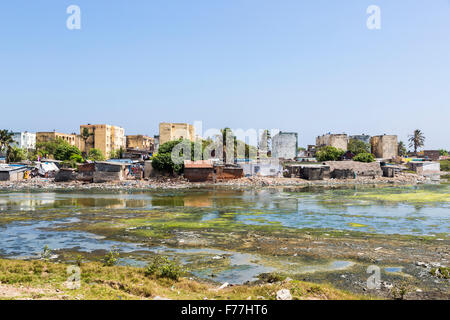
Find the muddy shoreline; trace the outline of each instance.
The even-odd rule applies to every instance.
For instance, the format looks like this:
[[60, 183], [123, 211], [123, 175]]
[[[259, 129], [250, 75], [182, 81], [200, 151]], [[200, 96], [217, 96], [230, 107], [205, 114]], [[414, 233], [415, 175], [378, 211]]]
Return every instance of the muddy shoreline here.
[[394, 178], [376, 177], [358, 177], [355, 179], [329, 179], [314, 181], [310, 181], [297, 178], [252, 177], [213, 183], [208, 182], [192, 183], [180, 177], [176, 178], [161, 178], [145, 180], [130, 180], [102, 183], [88, 183], [75, 181], [71, 182], [56, 182], [51, 178], [34, 178], [30, 180], [14, 182], [0, 181], [0, 190], [8, 191], [25, 190], [59, 190], [63, 189], [76, 190], [148, 190], [159, 189], [163, 190], [168, 189], [205, 188], [225, 187], [236, 188], [280, 187], [326, 187], [341, 186], [370, 185], [375, 186], [398, 185], [412, 185], [432, 183], [432, 181], [422, 176], [411, 173], [402, 173]]

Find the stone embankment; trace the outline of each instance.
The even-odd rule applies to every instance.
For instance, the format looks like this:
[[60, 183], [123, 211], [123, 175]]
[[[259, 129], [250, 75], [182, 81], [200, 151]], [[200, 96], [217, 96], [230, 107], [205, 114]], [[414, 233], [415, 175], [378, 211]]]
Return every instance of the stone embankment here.
[[401, 173], [394, 178], [376, 177], [358, 177], [355, 179], [329, 179], [314, 181], [310, 181], [297, 178], [252, 177], [245, 178], [212, 183], [207, 182], [203, 183], [191, 183], [182, 178], [162, 178], [146, 180], [129, 180], [113, 182], [101, 183], [67, 182], [55, 182], [54, 179], [35, 178], [30, 180], [14, 182], [0, 182], [0, 189], [7, 190], [19, 190], [34, 189], [38, 190], [69, 189], [110, 189], [114, 190], [143, 189], [173, 189], [220, 186], [231, 187], [258, 187], [309, 186], [335, 186], [358, 185], [385, 185], [389, 184], [398, 185], [411, 185], [423, 183], [431, 183], [427, 178], [411, 173]]

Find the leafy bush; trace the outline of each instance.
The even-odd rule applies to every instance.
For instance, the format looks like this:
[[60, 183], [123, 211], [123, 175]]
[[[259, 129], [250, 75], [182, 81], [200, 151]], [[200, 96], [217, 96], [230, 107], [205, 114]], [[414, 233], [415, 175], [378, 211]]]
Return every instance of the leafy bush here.
[[355, 161], [368, 163], [376, 161], [373, 155], [369, 153], [361, 153], [357, 155], [352, 159]]
[[68, 142], [58, 138], [59, 139], [48, 141], [49, 142], [38, 143], [36, 146], [36, 155], [33, 155], [33, 158], [39, 156], [46, 157], [51, 155], [57, 160], [66, 161], [70, 160], [72, 155], [81, 155], [81, 151], [76, 147], [69, 144]]
[[124, 150], [121, 146], [119, 149], [113, 150], [110, 152], [110, 158], [113, 159], [122, 159], [125, 151]]
[[26, 159], [27, 158], [27, 154], [26, 150], [13, 146], [14, 147], [9, 147], [7, 150], [7, 156], [6, 154], [7, 161], [8, 163], [15, 162], [19, 162]]
[[444, 171], [449, 172], [450, 170], [450, 160], [442, 160], [440, 161], [441, 171]]
[[179, 264], [175, 262], [170, 260], [166, 257], [162, 256], [157, 256], [153, 258], [153, 260], [147, 267], [144, 273], [148, 276], [154, 275], [158, 278], [167, 278], [173, 280], [178, 280], [181, 275], [185, 272], [184, 268]]
[[370, 145], [360, 140], [354, 139], [350, 139], [348, 145], [348, 151], [352, 152], [353, 154], [357, 155], [361, 153], [370, 153]]
[[41, 254], [41, 259], [47, 261], [50, 259], [52, 252], [52, 250], [47, 246], [49, 245], [45, 245], [43, 250]]
[[117, 264], [118, 260], [120, 255], [118, 249], [114, 246], [102, 259], [103, 265], [106, 266], [113, 266]]
[[105, 159], [105, 158], [101, 150], [95, 148], [91, 148], [93, 149], [90, 149], [88, 155], [88, 159], [92, 161], [104, 161]]
[[179, 174], [183, 172], [184, 168], [184, 164], [175, 164], [172, 160], [172, 151], [178, 144], [182, 142], [182, 140], [177, 140], [175, 141], [170, 141], [163, 144], [159, 147], [158, 154], [152, 158], [152, 165], [155, 170], [162, 172], [171, 173], [175, 172]]
[[287, 277], [279, 273], [273, 272], [275, 273], [264, 273], [259, 275], [258, 277], [259, 279], [268, 283], [272, 283], [281, 282], [285, 280], [286, 280]]
[[81, 156], [81, 152], [77, 147], [73, 146], [68, 143], [64, 141], [56, 146], [53, 156], [54, 155], [55, 160], [59, 160], [63, 161], [71, 159], [72, 155], [77, 155]]
[[345, 153], [345, 151], [331, 146], [326, 146], [322, 148], [316, 153], [316, 157], [318, 161], [336, 161], [340, 159]]
[[84, 163], [84, 160], [82, 156], [78, 154], [72, 154], [72, 155], [69, 160], [77, 163]]

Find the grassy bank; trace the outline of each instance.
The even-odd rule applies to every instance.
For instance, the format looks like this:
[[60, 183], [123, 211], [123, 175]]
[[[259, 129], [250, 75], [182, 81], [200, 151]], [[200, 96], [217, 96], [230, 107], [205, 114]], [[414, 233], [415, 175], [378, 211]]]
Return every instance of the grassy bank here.
[[81, 263], [80, 287], [76, 289], [68, 289], [68, 276], [67, 269], [69, 265], [42, 261], [28, 261], [0, 259], [0, 299], [65, 299], [70, 300], [77, 299], [81, 300], [128, 299], [152, 299], [159, 297], [170, 299], [187, 299], [202, 300], [206, 298], [219, 300], [230, 299], [234, 300], [257, 299], [266, 300], [275, 299], [277, 291], [281, 289], [289, 289], [294, 299], [302, 300], [307, 299], [359, 299], [368, 298], [338, 290], [329, 285], [308, 283], [295, 280], [261, 284], [232, 286], [220, 290], [216, 284], [204, 283], [182, 277], [178, 281], [147, 275], [145, 269], [125, 266], [112, 266], [106, 267], [99, 263]]

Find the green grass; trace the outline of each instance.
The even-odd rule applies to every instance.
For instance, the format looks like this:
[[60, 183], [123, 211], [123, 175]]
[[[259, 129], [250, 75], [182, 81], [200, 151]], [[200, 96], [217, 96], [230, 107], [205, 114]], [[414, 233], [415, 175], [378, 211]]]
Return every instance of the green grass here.
[[[278, 282], [269, 284], [239, 285], [218, 290], [218, 285], [196, 281], [181, 277], [177, 280], [159, 277], [154, 274], [150, 274], [143, 268], [120, 266], [104, 266], [100, 263], [82, 263], [81, 268], [81, 278], [80, 287], [76, 289], [67, 289], [66, 282], [68, 277], [67, 270], [68, 265], [59, 263], [49, 263], [41, 261], [28, 261], [0, 259], [0, 296], [4, 299], [61, 299], [106, 300], [151, 299], [158, 296], [170, 299], [193, 300], [213, 299], [224, 300], [239, 300], [263, 298], [269, 300], [275, 299], [277, 291], [281, 289], [289, 289], [295, 299], [335, 299], [339, 300], [356, 299], [368, 299], [372, 297], [360, 296], [336, 289], [328, 284], [316, 284], [293, 280], [285, 283]], [[277, 281], [282, 281], [283, 277], [270, 277]], [[15, 295], [10, 294], [14, 289]]]

